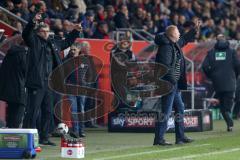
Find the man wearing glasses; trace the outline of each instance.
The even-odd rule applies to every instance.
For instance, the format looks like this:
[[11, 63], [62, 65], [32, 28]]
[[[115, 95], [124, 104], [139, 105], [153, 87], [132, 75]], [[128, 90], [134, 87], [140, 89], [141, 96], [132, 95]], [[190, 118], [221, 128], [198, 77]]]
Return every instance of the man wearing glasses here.
[[79, 37], [79, 33], [83, 30], [80, 24], [78, 24], [73, 26], [73, 31], [69, 33], [69, 34], [65, 40], [56, 40], [49, 37], [49, 26], [41, 21], [42, 21], [41, 13], [37, 13], [33, 19], [28, 23], [23, 31], [22, 36], [25, 42], [29, 48], [29, 52], [27, 58], [26, 86], [28, 90], [28, 97], [27, 108], [23, 128], [37, 128], [37, 120], [40, 119], [40, 125], [38, 126], [39, 136], [40, 136], [39, 143], [45, 145], [55, 145], [53, 142], [49, 141], [48, 132], [49, 132], [50, 120], [52, 116], [53, 103], [52, 99], [52, 94], [48, 87], [48, 77], [54, 68], [61, 64], [61, 60], [59, 55], [60, 51], [64, 50], [70, 46], [74, 43], [75, 39]]

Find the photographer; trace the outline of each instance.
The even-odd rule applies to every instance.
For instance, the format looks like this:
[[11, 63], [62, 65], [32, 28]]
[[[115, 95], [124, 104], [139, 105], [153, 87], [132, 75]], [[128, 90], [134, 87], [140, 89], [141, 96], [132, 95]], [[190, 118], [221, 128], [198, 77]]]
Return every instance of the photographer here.
[[50, 120], [52, 115], [52, 108], [53, 104], [52, 99], [52, 94], [48, 87], [48, 77], [54, 68], [61, 64], [61, 60], [59, 54], [63, 50], [67, 48], [72, 44], [73, 44], [76, 38], [79, 37], [79, 34], [82, 30], [82, 26], [78, 24], [74, 25], [74, 30], [68, 34], [66, 40], [57, 40], [49, 38], [49, 26], [42, 22], [42, 17], [41, 13], [37, 13], [33, 19], [27, 24], [23, 31], [22, 36], [25, 42], [29, 48], [29, 53], [27, 57], [27, 65], [26, 82], [26, 86], [28, 90], [28, 98], [26, 114], [24, 121], [24, 128], [36, 128], [37, 119], [40, 115], [41, 119], [41, 124], [39, 129], [38, 127], [40, 139], [38, 143], [46, 145], [56, 145], [50, 141], [48, 136]]

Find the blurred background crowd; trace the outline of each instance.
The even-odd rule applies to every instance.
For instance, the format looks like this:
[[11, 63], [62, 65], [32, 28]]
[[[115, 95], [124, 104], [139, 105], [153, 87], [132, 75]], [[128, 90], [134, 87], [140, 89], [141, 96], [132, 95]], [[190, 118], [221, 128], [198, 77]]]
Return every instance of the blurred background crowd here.
[[[199, 18], [202, 22], [201, 32], [198, 38], [199, 41], [205, 41], [213, 39], [216, 35], [221, 33], [230, 39], [240, 40], [240, 0], [45, 0], [41, 1], [37, 0], [1, 0], [0, 5], [27, 21], [37, 12], [41, 11], [44, 15], [44, 21], [50, 24], [52, 31], [58, 36], [63, 38], [65, 34], [71, 31], [73, 23], [82, 23], [85, 38], [106, 39], [111, 38], [112, 32], [116, 30], [116, 28], [123, 28], [142, 29], [152, 34], [154, 34], [165, 31], [166, 27], [172, 24], [177, 25], [179, 29], [182, 33], [188, 30], [193, 25], [193, 21]], [[23, 26], [20, 22], [12, 19], [1, 12], [0, 13], [0, 19], [8, 23], [17, 28], [18, 32], [22, 33]]]

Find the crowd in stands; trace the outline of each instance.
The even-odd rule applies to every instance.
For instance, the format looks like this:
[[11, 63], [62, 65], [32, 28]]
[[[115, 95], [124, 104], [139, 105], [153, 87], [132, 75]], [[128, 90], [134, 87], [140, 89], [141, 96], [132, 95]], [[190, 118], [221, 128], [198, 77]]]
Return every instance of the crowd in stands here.
[[[196, 19], [202, 19], [202, 24], [201, 31], [198, 40], [205, 41], [213, 38], [217, 35], [221, 33], [230, 39], [240, 40], [240, 0], [46, 0], [42, 1], [36, 0], [1, 0], [0, 5], [27, 21], [37, 12], [41, 10], [44, 16], [44, 21], [50, 24], [52, 31], [57, 35], [63, 38], [65, 34], [72, 30], [71, 26], [74, 23], [82, 23], [85, 38], [107, 39], [111, 38], [111, 33], [117, 29], [115, 28], [123, 28], [142, 29], [152, 34], [154, 34], [165, 31], [166, 27], [172, 24], [177, 26], [182, 33], [188, 30]], [[19, 33], [22, 31], [23, 25], [19, 21], [15, 21], [0, 12], [0, 19], [6, 21], [18, 29]]]

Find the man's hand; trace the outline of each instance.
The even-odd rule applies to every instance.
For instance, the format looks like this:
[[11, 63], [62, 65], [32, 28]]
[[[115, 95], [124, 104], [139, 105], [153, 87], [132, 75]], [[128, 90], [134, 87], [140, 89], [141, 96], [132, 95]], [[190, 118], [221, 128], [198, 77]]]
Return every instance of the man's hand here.
[[33, 21], [34, 23], [39, 22], [42, 18], [42, 17], [41, 13], [37, 13], [33, 19]]
[[200, 26], [201, 28], [202, 23], [200, 19], [197, 19], [199, 20], [195, 20], [197, 21], [193, 23], [195, 23], [195, 27], [197, 31], [200, 31]]
[[80, 32], [82, 32], [83, 29], [81, 23], [79, 24], [75, 24], [73, 25], [73, 29], [75, 29], [79, 31]]

